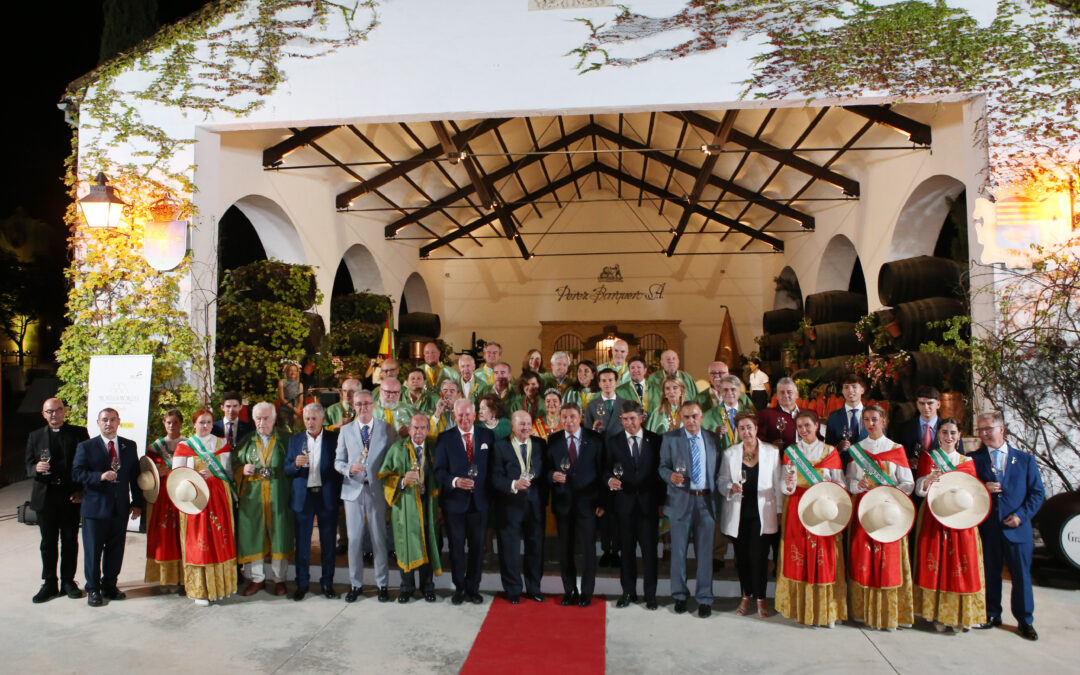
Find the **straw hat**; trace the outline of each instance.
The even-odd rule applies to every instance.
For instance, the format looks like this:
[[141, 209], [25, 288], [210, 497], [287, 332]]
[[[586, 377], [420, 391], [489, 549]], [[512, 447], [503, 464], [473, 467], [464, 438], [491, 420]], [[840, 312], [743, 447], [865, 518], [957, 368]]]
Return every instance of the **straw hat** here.
[[196, 515], [206, 508], [209, 498], [209, 490], [206, 482], [200, 474], [194, 470], [186, 467], [181, 467], [172, 470], [169, 474], [166, 485], [167, 491], [175, 506], [182, 512], [189, 515]]
[[147, 456], [143, 456], [139, 462], [139, 466], [140, 472], [137, 479], [138, 487], [142, 490], [145, 501], [149, 503], [155, 503], [158, 497], [161, 487], [158, 469], [154, 462]]
[[989, 493], [981, 481], [967, 473], [960, 471], [950, 471], [943, 474], [930, 488], [927, 495], [927, 505], [933, 515], [943, 526], [954, 529], [967, 529], [981, 524], [990, 513], [991, 501]]
[[858, 508], [858, 519], [863, 528], [871, 538], [882, 543], [892, 543], [906, 536], [914, 524], [916, 512], [911, 499], [898, 488], [883, 485], [872, 489], [863, 495]]
[[798, 506], [798, 516], [804, 527], [812, 534], [820, 536], [832, 536], [842, 532], [850, 521], [853, 509], [850, 496], [844, 488], [835, 482], [822, 481], [809, 488], [803, 495]]

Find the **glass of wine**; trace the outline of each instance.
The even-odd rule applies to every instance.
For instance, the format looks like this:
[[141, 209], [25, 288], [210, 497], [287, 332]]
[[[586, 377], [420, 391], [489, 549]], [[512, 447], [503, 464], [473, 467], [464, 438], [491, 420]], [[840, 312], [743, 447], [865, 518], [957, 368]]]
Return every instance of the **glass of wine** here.
[[852, 434], [849, 425], [845, 424], [841, 432], [841, 438], [845, 441], [850, 441]]
[[110, 469], [114, 472], [118, 472], [121, 466], [120, 461], [118, 457], [112, 459], [110, 465]]
[[560, 463], [560, 468], [563, 474], [568, 473], [571, 467], [571, 463], [569, 457], [563, 457]]
[[624, 474], [623, 465], [622, 467], [621, 463], [616, 462], [613, 466], [613, 474], [615, 478], [620, 480]]
[[679, 464], [674, 467], [674, 471], [679, 474], [683, 476], [684, 480], [684, 484], [688, 486], [688, 480], [687, 468], [685, 464]]
[[778, 431], [783, 432], [787, 425], [787, 419], [782, 416], [778, 416], [776, 423], [776, 427]]
[[479, 468], [476, 463], [472, 463], [469, 467], [467, 473], [468, 479], [474, 479], [478, 476]]
[[[40, 451], [39, 461], [51, 464], [51, 451], [47, 448], [42, 448]], [[51, 474], [51, 469], [44, 471], [45, 475]]]
[[747, 475], [745, 469], [744, 469], [740, 471], [740, 475], [738, 480], [738, 484], [740, 485], [744, 485], [746, 483], [747, 479]]
[[534, 477], [534, 475], [531, 470], [532, 469], [527, 469], [521, 473], [520, 478], [525, 480], [531, 483]]

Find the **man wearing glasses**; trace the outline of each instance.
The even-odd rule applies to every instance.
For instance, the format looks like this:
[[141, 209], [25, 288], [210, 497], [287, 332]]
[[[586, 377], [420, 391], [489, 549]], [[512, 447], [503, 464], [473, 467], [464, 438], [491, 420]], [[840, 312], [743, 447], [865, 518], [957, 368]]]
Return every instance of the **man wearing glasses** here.
[[1034, 545], [1031, 519], [1038, 511], [1044, 499], [1044, 488], [1034, 458], [1029, 454], [1018, 450], [1007, 443], [1002, 412], [994, 411], [978, 415], [976, 428], [983, 444], [972, 454], [978, 478], [984, 482], [991, 495], [991, 513], [979, 527], [982, 540], [986, 585], [987, 622], [977, 627], [984, 629], [1000, 626], [1002, 610], [1001, 600], [1003, 564], [1008, 566], [1012, 583], [1011, 610], [1018, 623], [1018, 633], [1027, 640], [1037, 640], [1038, 636], [1033, 626], [1033, 596], [1030, 570]]

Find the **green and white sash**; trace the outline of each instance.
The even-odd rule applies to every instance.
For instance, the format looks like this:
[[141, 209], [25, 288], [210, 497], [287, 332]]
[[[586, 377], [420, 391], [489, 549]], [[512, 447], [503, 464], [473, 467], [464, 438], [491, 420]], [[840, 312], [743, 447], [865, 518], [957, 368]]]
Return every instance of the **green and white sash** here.
[[211, 474], [228, 485], [235, 499], [237, 496], [237, 492], [232, 477], [228, 475], [223, 466], [216, 456], [216, 455], [207, 451], [201, 442], [196, 436], [192, 436], [187, 441], [188, 445], [206, 465]]
[[942, 472], [954, 471], [956, 468], [948, 458], [947, 454], [943, 452], [940, 448], [931, 448], [931, 456], [934, 462]]
[[809, 485], [813, 486], [823, 480], [818, 472], [813, 467], [796, 445], [794, 444], [784, 450], [786, 456], [790, 459], [793, 464]]
[[895, 482], [886, 474], [880, 468], [857, 443], [850, 446], [848, 451], [853, 460], [859, 465], [865, 475], [869, 477], [879, 485], [896, 486]]
[[171, 468], [173, 457], [172, 453], [169, 451], [168, 446], [165, 442], [165, 437], [161, 437], [152, 443], [152, 447], [161, 459], [163, 460], [167, 467]]

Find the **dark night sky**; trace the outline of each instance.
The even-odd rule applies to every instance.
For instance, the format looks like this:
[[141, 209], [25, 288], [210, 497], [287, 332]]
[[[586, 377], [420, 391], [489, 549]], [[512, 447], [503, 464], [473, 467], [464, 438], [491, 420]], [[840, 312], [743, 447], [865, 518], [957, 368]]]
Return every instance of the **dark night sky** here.
[[[63, 182], [63, 161], [70, 151], [71, 131], [56, 105], [67, 84], [96, 67], [103, 19], [101, 0], [57, 3], [39, 0], [30, 2], [15, 2], [4, 5], [6, 29], [3, 44], [6, 86], [2, 111], [2, 127], [5, 137], [4, 180], [0, 181], [0, 219], [6, 218], [20, 205], [29, 216], [60, 226], [67, 199]], [[158, 0], [160, 21], [167, 23], [187, 15], [206, 4], [206, 0]]]

